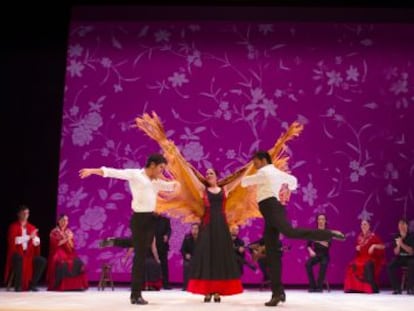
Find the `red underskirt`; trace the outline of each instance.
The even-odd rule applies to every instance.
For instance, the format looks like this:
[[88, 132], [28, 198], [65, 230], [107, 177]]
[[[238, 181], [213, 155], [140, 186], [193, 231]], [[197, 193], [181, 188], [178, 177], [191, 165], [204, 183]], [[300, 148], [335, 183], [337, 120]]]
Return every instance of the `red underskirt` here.
[[240, 279], [224, 280], [210, 280], [190, 279], [188, 285], [187, 290], [192, 293], [196, 294], [209, 295], [207, 294], [217, 293], [224, 296], [227, 295], [231, 295], [238, 294], [243, 292], [243, 288]]

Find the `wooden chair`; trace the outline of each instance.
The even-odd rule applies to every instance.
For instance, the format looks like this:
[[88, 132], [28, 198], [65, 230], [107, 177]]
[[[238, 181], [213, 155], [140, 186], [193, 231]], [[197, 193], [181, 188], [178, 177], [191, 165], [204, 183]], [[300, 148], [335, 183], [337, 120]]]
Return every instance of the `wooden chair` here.
[[102, 267], [101, 271], [100, 280], [98, 284], [98, 290], [104, 290], [107, 284], [107, 282], [111, 285], [112, 289], [113, 292], [114, 290], [114, 286], [112, 276], [112, 265], [110, 264], [103, 264]]

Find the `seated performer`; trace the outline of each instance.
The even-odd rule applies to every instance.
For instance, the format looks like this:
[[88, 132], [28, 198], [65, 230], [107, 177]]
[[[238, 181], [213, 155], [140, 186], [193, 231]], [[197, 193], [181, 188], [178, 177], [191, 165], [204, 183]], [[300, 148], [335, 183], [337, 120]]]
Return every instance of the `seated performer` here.
[[379, 292], [378, 284], [380, 272], [385, 260], [384, 244], [378, 236], [370, 230], [370, 223], [366, 220], [362, 220], [361, 225], [361, 232], [357, 238], [356, 253], [356, 258], [350, 262], [347, 268], [344, 284], [344, 291], [348, 292], [375, 293]]
[[75, 249], [75, 245], [73, 232], [68, 228], [69, 220], [68, 216], [64, 214], [59, 216], [57, 225], [50, 233], [50, 244], [47, 275], [48, 290], [64, 291], [67, 290], [86, 290], [88, 287], [88, 282], [84, 264], [77, 255]]
[[191, 269], [191, 261], [194, 251], [196, 241], [198, 237], [199, 229], [199, 224], [194, 222], [191, 226], [191, 230], [190, 234], [187, 234], [184, 239], [182, 243], [181, 249], [181, 253], [183, 257], [183, 286], [182, 290], [186, 291], [188, 285], [189, 277]]
[[414, 234], [408, 231], [408, 225], [407, 220], [401, 219], [398, 224], [399, 233], [395, 236], [394, 245], [393, 249], [395, 256], [389, 264], [388, 267], [388, 273], [391, 285], [393, 290], [393, 295], [402, 293], [401, 289], [400, 284], [396, 276], [397, 271], [403, 267], [407, 267], [407, 293], [413, 296], [414, 292]]
[[29, 214], [29, 208], [22, 204], [18, 209], [18, 220], [10, 225], [8, 231], [8, 246], [5, 270], [5, 282], [7, 283], [14, 273], [13, 282], [15, 291], [22, 291], [26, 290], [37, 291], [37, 285], [46, 266], [47, 260], [43, 257], [40, 256], [40, 239], [38, 236], [38, 229], [28, 222]]
[[[332, 241], [309, 241], [307, 244], [307, 248], [309, 255], [309, 259], [307, 260], [305, 265], [309, 281], [309, 292], [323, 292], [323, 282], [325, 281], [326, 273], [329, 261], [329, 249]], [[326, 229], [327, 220], [325, 214], [318, 214], [317, 217], [317, 229]], [[313, 271], [313, 266], [318, 264], [320, 265], [317, 282], [316, 283]]]
[[[263, 276], [262, 281], [262, 283], [268, 283], [270, 282], [269, 275], [269, 269], [267, 263], [266, 252], [266, 248], [264, 244], [264, 239], [262, 236], [262, 238], [249, 244], [247, 247], [252, 255], [253, 262], [257, 262], [257, 263]], [[283, 252], [290, 250], [290, 246], [288, 245], [283, 245], [281, 241], [279, 240], [278, 244], [279, 246], [280, 256], [282, 256]]]
[[241, 275], [243, 274], [243, 269], [244, 265], [246, 265], [255, 272], [256, 268], [256, 267], [245, 259], [245, 244], [243, 240], [238, 237], [239, 233], [239, 228], [236, 224], [230, 228], [230, 231], [233, 242], [237, 263], [239, 267]]

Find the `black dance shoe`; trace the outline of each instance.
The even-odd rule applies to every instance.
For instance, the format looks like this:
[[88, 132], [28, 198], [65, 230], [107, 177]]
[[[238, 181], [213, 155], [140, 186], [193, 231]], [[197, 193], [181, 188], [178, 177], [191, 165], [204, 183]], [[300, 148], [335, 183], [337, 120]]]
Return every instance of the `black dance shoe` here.
[[392, 293], [392, 295], [398, 295], [402, 294], [402, 291], [400, 290], [394, 290]]
[[205, 303], [210, 302], [211, 302], [212, 296], [210, 293], [209, 295], [205, 295], [204, 300]]
[[144, 305], [148, 304], [148, 300], [147, 302], [144, 298], [143, 299], [141, 295], [137, 295], [131, 294], [130, 300], [132, 305]]
[[284, 292], [280, 294], [280, 301], [284, 303], [285, 301], [286, 303], [286, 295]]
[[214, 302], [219, 303], [221, 302], [221, 298], [219, 294], [214, 294]]
[[346, 238], [346, 236], [341, 232], [337, 230], [331, 230], [332, 238], [337, 240], [344, 241]]
[[271, 300], [265, 303], [264, 305], [267, 306], [277, 306], [278, 304], [281, 300], [281, 295], [276, 295], [272, 296]]
[[99, 242], [99, 247], [101, 248], [114, 246], [114, 238], [112, 237], [104, 239], [100, 241]]

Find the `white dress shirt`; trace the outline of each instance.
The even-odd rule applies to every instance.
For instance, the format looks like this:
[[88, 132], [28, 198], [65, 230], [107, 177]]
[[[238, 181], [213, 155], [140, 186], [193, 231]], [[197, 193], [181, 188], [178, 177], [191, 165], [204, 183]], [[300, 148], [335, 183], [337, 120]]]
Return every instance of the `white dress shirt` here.
[[[27, 233], [27, 229], [24, 227], [22, 227], [22, 236], [19, 236], [15, 237], [15, 244], [17, 245], [21, 244], [24, 251], [26, 251], [28, 247], [28, 244], [31, 238], [30, 237]], [[36, 237], [33, 238], [33, 245], [36, 246], [40, 245], [40, 238], [36, 236]]]
[[116, 169], [104, 167], [100, 167], [104, 173], [103, 177], [107, 177], [120, 179], [128, 181], [132, 196], [131, 208], [135, 212], [155, 212], [157, 195], [159, 191], [167, 191], [169, 192], [174, 191], [175, 182], [170, 182], [159, 179], [155, 179], [151, 180], [146, 174], [144, 169]]
[[271, 197], [276, 197], [279, 201], [279, 193], [283, 184], [287, 184], [290, 191], [291, 190], [295, 190], [297, 187], [297, 178], [289, 174], [278, 169], [272, 164], [268, 164], [258, 170], [256, 174], [242, 178], [241, 182], [241, 186], [244, 187], [255, 185], [257, 185], [257, 202], [267, 199]]

